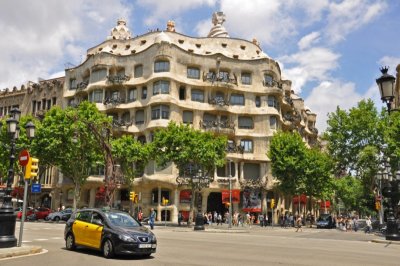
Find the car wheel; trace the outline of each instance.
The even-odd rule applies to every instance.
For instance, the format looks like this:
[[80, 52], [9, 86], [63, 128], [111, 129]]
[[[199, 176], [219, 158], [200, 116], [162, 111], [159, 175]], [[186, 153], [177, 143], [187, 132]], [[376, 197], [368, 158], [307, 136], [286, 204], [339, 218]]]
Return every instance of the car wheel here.
[[114, 250], [113, 245], [111, 241], [112, 240], [107, 239], [107, 241], [106, 239], [103, 245], [103, 256], [106, 258], [112, 258], [114, 255]]
[[66, 240], [66, 249], [69, 250], [75, 250], [76, 247], [74, 237], [72, 234], [68, 234]]
[[54, 221], [59, 222], [60, 218], [61, 217], [56, 216], [54, 219]]

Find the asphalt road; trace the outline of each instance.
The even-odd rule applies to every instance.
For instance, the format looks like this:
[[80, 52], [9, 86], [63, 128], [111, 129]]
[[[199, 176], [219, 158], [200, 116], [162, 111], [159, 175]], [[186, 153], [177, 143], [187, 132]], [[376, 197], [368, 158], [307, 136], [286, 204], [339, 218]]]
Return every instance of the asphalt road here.
[[[296, 233], [294, 229], [266, 228], [255, 227], [242, 230], [210, 229], [197, 233], [193, 229], [157, 226], [154, 231], [158, 240], [158, 250], [152, 257], [145, 259], [134, 257], [122, 257], [110, 260], [103, 258], [100, 252], [86, 249], [79, 249], [73, 252], [65, 250], [63, 236], [64, 224], [32, 222], [34, 223], [25, 223], [23, 245], [41, 245], [47, 252], [37, 255], [0, 260], [0, 266], [43, 265], [59, 266], [82, 265], [86, 266], [95, 265], [205, 265], [343, 265], [399, 265], [400, 257], [400, 245], [392, 245], [373, 243], [368, 241], [379, 237], [372, 235], [367, 235], [361, 232], [341, 232], [337, 230], [310, 229], [306, 228], [301, 232]], [[17, 225], [16, 237], [20, 229]]]

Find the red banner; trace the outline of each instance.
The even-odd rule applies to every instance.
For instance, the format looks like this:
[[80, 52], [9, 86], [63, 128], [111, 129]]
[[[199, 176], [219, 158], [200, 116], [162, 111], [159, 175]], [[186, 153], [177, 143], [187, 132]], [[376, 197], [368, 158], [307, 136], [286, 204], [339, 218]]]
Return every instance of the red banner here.
[[191, 202], [192, 194], [191, 190], [183, 190], [181, 191], [180, 192], [180, 203], [189, 203]]
[[294, 204], [298, 204], [299, 200], [300, 197], [300, 203], [302, 204], [306, 204], [307, 200], [307, 196], [303, 194], [302, 195], [301, 194], [299, 198], [299, 196], [294, 196], [293, 198], [293, 202]]
[[330, 201], [321, 201], [320, 206], [320, 208], [330, 208]]
[[[231, 190], [232, 194], [232, 203], [240, 203], [240, 190], [234, 189], [235, 190]], [[222, 197], [222, 204], [229, 203], [229, 190], [223, 190], [221, 191]]]

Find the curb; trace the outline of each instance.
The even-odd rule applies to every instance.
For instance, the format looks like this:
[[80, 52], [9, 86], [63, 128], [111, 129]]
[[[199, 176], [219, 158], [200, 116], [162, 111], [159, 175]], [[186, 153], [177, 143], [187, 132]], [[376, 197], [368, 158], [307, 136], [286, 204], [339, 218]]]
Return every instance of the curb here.
[[391, 244], [396, 245], [400, 245], [400, 241], [383, 240], [381, 240], [383, 239], [375, 239], [371, 240], [371, 242], [376, 243], [386, 244], [390, 245]]
[[36, 254], [42, 252], [42, 247], [38, 246], [21, 246], [23, 247], [18, 247], [6, 248], [0, 249], [0, 259], [9, 258], [14, 257], [27, 255], [32, 254]]

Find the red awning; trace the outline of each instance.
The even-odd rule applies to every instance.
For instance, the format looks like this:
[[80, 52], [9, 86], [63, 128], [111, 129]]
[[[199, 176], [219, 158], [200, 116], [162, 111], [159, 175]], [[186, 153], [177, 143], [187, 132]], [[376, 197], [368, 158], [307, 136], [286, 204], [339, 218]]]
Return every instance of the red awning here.
[[293, 202], [294, 204], [298, 204], [299, 200], [300, 197], [300, 203], [302, 204], [306, 204], [307, 200], [307, 196], [303, 194], [302, 195], [301, 194], [299, 198], [299, 196], [294, 196], [293, 198]]

